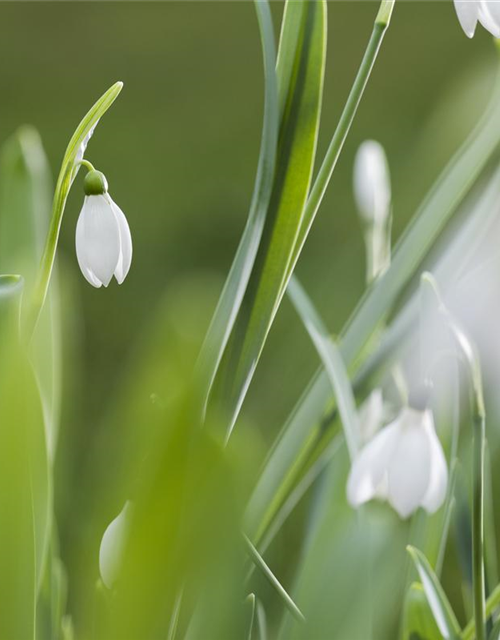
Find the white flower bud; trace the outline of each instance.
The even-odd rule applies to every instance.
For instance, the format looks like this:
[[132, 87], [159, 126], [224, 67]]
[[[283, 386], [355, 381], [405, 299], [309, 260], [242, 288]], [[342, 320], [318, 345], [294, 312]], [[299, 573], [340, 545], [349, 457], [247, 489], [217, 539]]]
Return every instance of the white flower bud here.
[[391, 192], [389, 172], [386, 157], [383, 148], [377, 141], [367, 140], [359, 148], [355, 159], [354, 172], [354, 192], [357, 205], [360, 213], [365, 222], [374, 225], [382, 225], [387, 219], [390, 213]]
[[496, 0], [454, 0], [455, 9], [460, 23], [466, 35], [471, 39], [474, 35], [478, 20], [495, 38], [500, 38], [500, 3]]

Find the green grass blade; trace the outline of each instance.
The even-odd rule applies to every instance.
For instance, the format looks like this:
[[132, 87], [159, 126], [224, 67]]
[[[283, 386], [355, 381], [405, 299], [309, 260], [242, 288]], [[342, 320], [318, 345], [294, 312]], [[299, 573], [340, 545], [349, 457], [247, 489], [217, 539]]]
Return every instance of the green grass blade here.
[[[411, 225], [396, 247], [391, 265], [386, 273], [370, 287], [344, 329], [340, 346], [340, 351], [348, 369], [352, 370], [357, 366], [364, 347], [371, 333], [381, 320], [389, 314], [396, 298], [400, 295], [430, 249], [437, 242], [440, 233], [497, 147], [500, 141], [500, 84], [496, 90], [492, 103], [482, 120], [451, 161], [417, 212]], [[274, 497], [279, 491], [295, 461], [313, 440], [312, 435], [317, 428], [332, 397], [331, 388], [325, 370], [320, 370], [312, 379], [281, 431], [268, 457], [266, 464], [250, 501], [247, 513], [248, 534], [260, 528], [260, 523], [273, 506]]]
[[294, 65], [280, 129], [279, 147], [274, 184], [261, 242], [246, 293], [226, 352], [223, 358], [217, 396], [229, 413], [228, 435], [232, 430], [280, 302], [302, 220], [312, 174], [318, 133], [326, 51], [326, 2], [304, 2], [301, 36], [294, 58]]
[[[25, 283], [25, 298], [29, 299], [34, 285], [37, 270], [42, 254], [49, 223], [51, 191], [52, 187], [48, 162], [37, 130], [26, 126], [15, 132], [2, 148], [0, 159], [0, 272], [22, 273]], [[31, 355], [43, 402], [47, 441], [50, 458], [54, 457], [57, 439], [61, 392], [61, 377], [59, 297], [57, 282], [54, 282], [38, 324]]]
[[255, 6], [259, 22], [263, 54], [265, 82], [264, 120], [260, 154], [254, 191], [247, 222], [236, 254], [222, 292], [201, 352], [198, 366], [206, 381], [205, 402], [209, 393], [243, 298], [250, 276], [261, 238], [272, 189], [278, 139], [279, 118], [278, 113], [278, 92], [275, 68], [276, 62], [276, 52], [271, 12], [267, 0], [255, 0]]
[[257, 567], [275, 590], [283, 602], [285, 606], [297, 621], [301, 622], [305, 622], [305, 618], [300, 610], [281, 584], [249, 539], [245, 536], [243, 536], [250, 556]]
[[416, 567], [430, 608], [434, 617], [437, 626], [443, 638], [453, 640], [457, 640], [460, 638], [461, 630], [455, 615], [439, 581], [424, 555], [416, 548], [409, 546], [408, 551]]
[[359, 447], [359, 423], [354, 396], [349, 377], [338, 348], [331, 338], [323, 322], [303, 288], [293, 275], [288, 286], [287, 292], [309, 335], [320, 357], [333, 389], [338, 407], [347, 445], [352, 460], [355, 456]]

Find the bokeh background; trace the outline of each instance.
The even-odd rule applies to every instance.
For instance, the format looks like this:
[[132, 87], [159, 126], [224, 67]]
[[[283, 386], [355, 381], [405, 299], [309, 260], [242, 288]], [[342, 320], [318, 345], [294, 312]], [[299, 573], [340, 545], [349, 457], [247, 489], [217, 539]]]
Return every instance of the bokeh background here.
[[[61, 478], [56, 495], [63, 553], [66, 559], [83, 555], [81, 523], [74, 516], [84, 504], [87, 485], [82, 480], [94, 463], [102, 416], [166, 292], [181, 289], [192, 278], [202, 279], [214, 305], [242, 233], [250, 201], [259, 150], [263, 96], [263, 79], [258, 27], [252, 2], [22, 2], [0, 2], [0, 144], [21, 125], [28, 123], [38, 128], [55, 177], [67, 143], [81, 117], [105, 89], [119, 79], [126, 85], [119, 99], [100, 123], [85, 156], [108, 177], [111, 194], [128, 216], [134, 243], [134, 259], [126, 283], [95, 291], [78, 271], [74, 247], [75, 224], [83, 198], [80, 176], [72, 190], [63, 223], [59, 254], [64, 299], [65, 353], [65, 396], [57, 472]], [[398, 237], [433, 181], [466, 136], [485, 107], [492, 86], [496, 56], [490, 36], [480, 29], [472, 43], [463, 35], [450, 0], [441, 2], [402, 2], [397, 4], [389, 31], [351, 133], [298, 266], [298, 274], [333, 332], [339, 331], [364, 289], [364, 246], [352, 194], [352, 164], [357, 147], [365, 138], [377, 138], [387, 149], [393, 184], [394, 238]], [[290, 304], [285, 300], [279, 313], [244, 408], [244, 419], [258, 431], [263, 454], [319, 362]], [[341, 111], [365, 47], [378, 6], [376, 2], [330, 2], [327, 65], [318, 158], [322, 158]], [[283, 4], [271, 3], [277, 29]], [[200, 320], [208, 325], [210, 314]]]

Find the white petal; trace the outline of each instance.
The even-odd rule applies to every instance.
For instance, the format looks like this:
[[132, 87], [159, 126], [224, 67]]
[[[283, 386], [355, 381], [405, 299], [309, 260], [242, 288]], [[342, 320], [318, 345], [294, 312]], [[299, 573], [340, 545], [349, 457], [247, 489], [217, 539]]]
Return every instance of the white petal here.
[[78, 263], [84, 276], [91, 285], [97, 288], [101, 288], [102, 284], [91, 271], [88, 266], [85, 251], [85, 245], [83, 233], [83, 220], [81, 215], [80, 215], [77, 222], [76, 233], [76, 250]]
[[467, 36], [471, 39], [474, 35], [479, 15], [479, 9], [478, 0], [454, 0], [454, 3], [457, 15], [462, 28]]
[[429, 441], [430, 453], [430, 473], [429, 484], [425, 495], [420, 505], [430, 513], [433, 513], [438, 510], [445, 500], [447, 487], [448, 473], [446, 461], [441, 444], [435, 431], [431, 412], [428, 412], [424, 426]]
[[381, 389], [374, 389], [370, 394], [361, 407], [359, 414], [359, 424], [363, 441], [366, 442], [372, 438], [378, 431], [382, 425], [384, 412], [383, 395]]
[[105, 585], [111, 589], [115, 582], [118, 575], [123, 554], [129, 522], [131, 504], [128, 500], [124, 507], [120, 513], [108, 526], [103, 536], [100, 547], [99, 556], [99, 565], [101, 577]]
[[347, 497], [350, 504], [355, 507], [377, 496], [382, 498], [387, 469], [397, 444], [399, 433], [399, 424], [395, 421], [376, 435], [362, 450], [353, 463], [349, 476], [347, 486]]
[[97, 121], [91, 128], [85, 137], [77, 151], [75, 158], [75, 165], [82, 160], [84, 156], [88, 143], [93, 134], [96, 127], [99, 121]]
[[430, 446], [427, 433], [423, 427], [424, 413], [407, 408], [400, 416], [400, 430], [396, 448], [393, 454], [388, 471], [388, 499], [390, 503], [402, 518], [408, 517], [421, 503], [429, 485], [430, 471]]
[[122, 283], [127, 275], [130, 268], [132, 257], [132, 239], [128, 223], [125, 216], [119, 206], [109, 197], [109, 199], [117, 220], [119, 228], [120, 242], [120, 252], [118, 262], [114, 274], [119, 284]]
[[479, 19], [484, 28], [485, 28], [496, 38], [500, 38], [500, 14], [498, 4], [492, 0], [481, 0], [479, 6]]
[[359, 148], [356, 156], [354, 170], [354, 193], [359, 211], [366, 221], [372, 223], [383, 223], [389, 213], [391, 196], [389, 173], [385, 153], [382, 146], [377, 141], [367, 140]]
[[113, 275], [118, 263], [120, 252], [120, 235], [118, 221], [110, 204], [103, 195], [86, 196], [80, 216], [81, 226], [79, 231], [77, 226], [77, 235], [79, 247], [76, 251], [83, 256], [82, 263], [93, 275], [96, 279], [107, 287]]

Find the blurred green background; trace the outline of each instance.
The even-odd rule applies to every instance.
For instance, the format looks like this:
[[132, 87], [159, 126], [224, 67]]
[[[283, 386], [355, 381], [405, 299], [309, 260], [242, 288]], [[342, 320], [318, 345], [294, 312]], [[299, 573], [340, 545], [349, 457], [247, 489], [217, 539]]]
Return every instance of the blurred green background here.
[[[111, 194], [128, 217], [134, 244], [133, 265], [125, 284], [95, 291], [79, 273], [74, 248], [75, 223], [84, 197], [79, 176], [72, 191], [63, 223], [59, 254], [65, 297], [66, 337], [65, 404], [61, 429], [59, 473], [65, 483], [56, 490], [63, 545], [73, 545], [72, 515], [84, 499], [80, 476], [93, 464], [101, 417], [117, 388], [141, 334], [147, 329], [166, 291], [182, 288], [191, 276], [203, 278], [214, 305], [243, 230], [255, 176], [262, 118], [263, 80], [258, 27], [252, 2], [40, 2], [0, 3], [0, 144], [21, 124], [33, 124], [40, 132], [55, 177], [69, 137], [88, 108], [117, 79], [126, 83], [120, 98], [99, 125], [85, 156], [107, 175]], [[364, 289], [364, 248], [351, 190], [352, 163], [357, 147], [365, 138], [377, 138], [386, 148], [393, 181], [394, 236], [398, 237], [438, 173], [475, 123], [487, 102], [494, 73], [495, 54], [490, 36], [480, 29], [472, 43], [463, 35], [451, 2], [400, 2], [351, 133], [299, 264], [298, 274], [333, 332], [339, 331]], [[264, 452], [319, 362], [289, 303], [285, 300], [274, 326], [243, 411], [245, 418], [260, 431]], [[318, 159], [322, 158], [348, 93], [371, 30], [377, 2], [329, 2], [328, 56]], [[271, 3], [277, 30], [283, 4]]]

